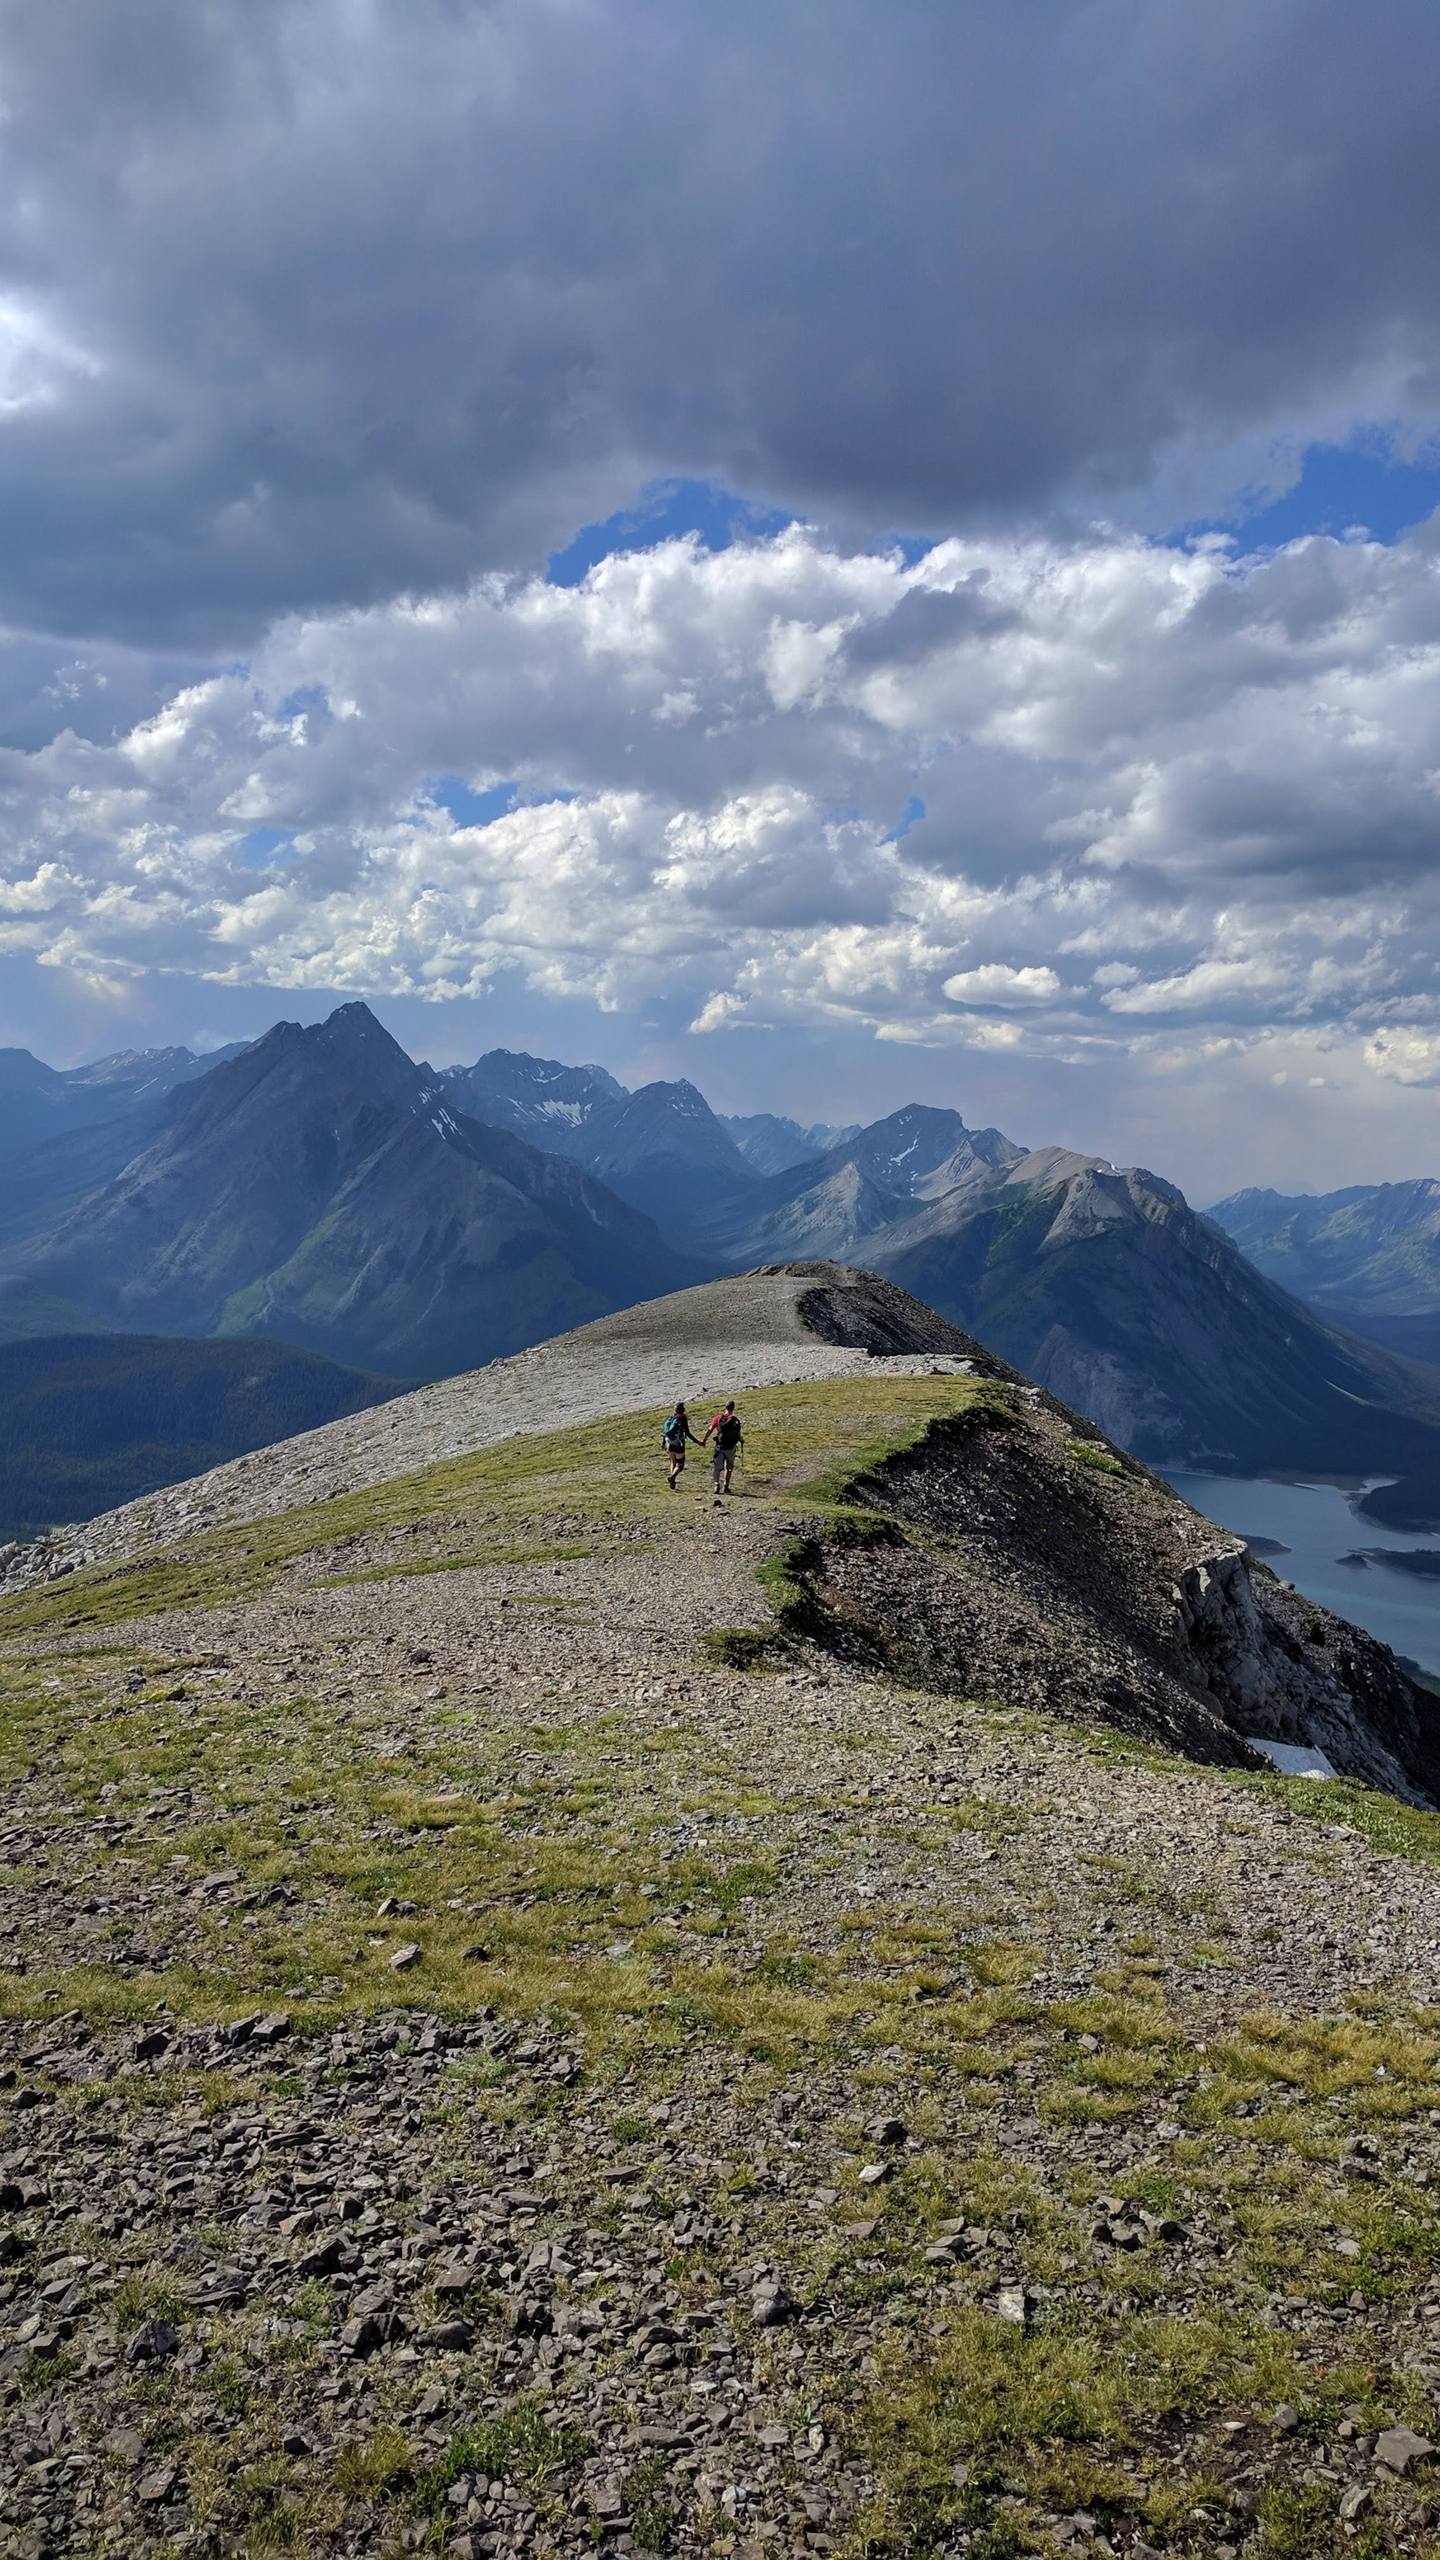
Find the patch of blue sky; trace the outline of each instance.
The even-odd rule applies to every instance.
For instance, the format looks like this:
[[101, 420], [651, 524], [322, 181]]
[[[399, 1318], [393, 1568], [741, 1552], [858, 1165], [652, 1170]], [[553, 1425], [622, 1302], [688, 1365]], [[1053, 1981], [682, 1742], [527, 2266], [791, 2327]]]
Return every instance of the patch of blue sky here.
[[578, 796], [573, 790], [557, 787], [538, 792], [525, 792], [513, 778], [478, 790], [453, 773], [433, 778], [425, 785], [430, 798], [450, 815], [458, 826], [481, 828], [521, 807], [572, 801]]
[[928, 815], [927, 804], [918, 794], [911, 793], [900, 818], [889, 837], [889, 842], [899, 842]]
[[519, 788], [514, 780], [503, 781], [478, 792], [457, 775], [445, 774], [428, 784], [430, 796], [462, 827], [480, 827], [510, 813], [518, 802]]
[[1319, 444], [1307, 448], [1298, 478], [1277, 497], [1258, 492], [1240, 498], [1226, 516], [1202, 519], [1178, 529], [1172, 539], [1183, 542], [1206, 532], [1231, 532], [1245, 551], [1276, 549], [1307, 534], [1320, 533], [1341, 537], [1362, 526], [1371, 538], [1388, 543], [1440, 507], [1440, 441], [1413, 456], [1397, 452], [1391, 439], [1378, 430], [1343, 446]]
[[710, 481], [671, 477], [646, 484], [633, 507], [581, 528], [570, 543], [550, 556], [547, 570], [550, 583], [577, 586], [597, 563], [617, 553], [654, 546], [664, 540], [694, 533], [708, 550], [720, 552], [741, 539], [771, 537], [796, 520], [790, 512], [756, 504]]
[[294, 851], [294, 835], [292, 830], [270, 826], [257, 826], [249, 830], [239, 841], [237, 848], [240, 860], [246, 867], [267, 868]]
[[327, 720], [331, 717], [328, 690], [323, 683], [311, 683], [296, 688], [282, 699], [276, 708], [276, 718], [292, 720], [302, 713]]

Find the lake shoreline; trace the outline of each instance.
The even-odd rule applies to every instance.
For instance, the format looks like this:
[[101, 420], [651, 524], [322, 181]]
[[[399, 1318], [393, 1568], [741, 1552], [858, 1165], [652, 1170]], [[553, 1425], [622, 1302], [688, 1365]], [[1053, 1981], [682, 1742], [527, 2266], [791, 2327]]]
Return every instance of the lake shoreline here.
[[[1374, 1522], [1362, 1506], [1368, 1498], [1397, 1484], [1399, 1479], [1292, 1471], [1261, 1477], [1176, 1467], [1164, 1479], [1178, 1496], [1243, 1544], [1257, 1564], [1348, 1623], [1362, 1628], [1420, 1671], [1428, 1685], [1440, 1679], [1440, 1549], [1433, 1531], [1384, 1525], [1384, 1543], [1374, 1538]], [[1370, 1538], [1356, 1537], [1360, 1527], [1371, 1529]], [[1435, 1562], [1410, 1561], [1424, 1555]]]

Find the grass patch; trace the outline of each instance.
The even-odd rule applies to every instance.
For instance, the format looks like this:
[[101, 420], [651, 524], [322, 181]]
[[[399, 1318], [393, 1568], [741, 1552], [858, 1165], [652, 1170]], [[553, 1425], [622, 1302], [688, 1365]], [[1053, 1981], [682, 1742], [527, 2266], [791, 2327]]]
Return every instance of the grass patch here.
[[341, 2447], [335, 2458], [332, 2475], [335, 2487], [346, 2497], [374, 2499], [392, 2495], [412, 2479], [414, 2472], [414, 2454], [410, 2441], [397, 2426], [382, 2426], [367, 2438]]
[[1123, 1463], [1100, 1444], [1072, 1437], [1065, 1444], [1067, 1455], [1076, 1463], [1111, 1476], [1122, 1477], [1127, 1473]]
[[537, 2402], [519, 2401], [506, 2411], [457, 2433], [437, 2460], [418, 2473], [415, 2485], [416, 2504], [423, 2514], [445, 2515], [447, 2491], [461, 2478], [503, 2476], [533, 2491], [584, 2456], [588, 2443], [582, 2432], [571, 2425], [553, 2426]]
[[1035, 2487], [1038, 2470], [1066, 2446], [1111, 2458], [1131, 2452], [1154, 2430], [1194, 2422], [1233, 2403], [1270, 2407], [1287, 2398], [1302, 2407], [1306, 2382], [1291, 2345], [1260, 2321], [1142, 2314], [1109, 2328], [1056, 2316], [1022, 2332], [973, 2304], [958, 2308], [920, 2358], [903, 2344], [889, 2351], [862, 2419], [861, 2442], [883, 2481], [882, 2492], [866, 2519], [864, 2548], [875, 2555], [928, 2554], [951, 2546], [946, 2539], [973, 2519], [975, 2459], [1005, 2457], [1005, 2479]]
[[1396, 1799], [1349, 1780], [1315, 1781], [1235, 1771], [1227, 1774], [1228, 1782], [1268, 1796], [1308, 1819], [1329, 1827], [1342, 1821], [1380, 1851], [1420, 1864], [1440, 1864], [1440, 1814], [1405, 1805]]

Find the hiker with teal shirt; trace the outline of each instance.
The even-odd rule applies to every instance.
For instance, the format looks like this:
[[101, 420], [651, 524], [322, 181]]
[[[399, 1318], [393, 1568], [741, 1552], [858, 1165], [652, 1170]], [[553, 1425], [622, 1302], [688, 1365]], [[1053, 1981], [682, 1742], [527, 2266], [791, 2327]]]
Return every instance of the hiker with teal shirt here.
[[669, 1489], [674, 1491], [685, 1466], [687, 1440], [698, 1446], [704, 1445], [702, 1436], [692, 1430], [684, 1401], [678, 1398], [663, 1427], [662, 1446], [667, 1459]]

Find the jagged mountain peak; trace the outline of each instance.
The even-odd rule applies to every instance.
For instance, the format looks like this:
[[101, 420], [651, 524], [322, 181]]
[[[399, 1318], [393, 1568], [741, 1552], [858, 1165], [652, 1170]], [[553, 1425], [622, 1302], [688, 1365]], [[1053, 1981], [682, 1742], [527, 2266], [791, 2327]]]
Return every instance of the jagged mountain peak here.
[[204, 1079], [196, 1102], [230, 1097], [242, 1087], [253, 1092], [278, 1073], [294, 1079], [299, 1087], [323, 1084], [345, 1098], [348, 1107], [361, 1108], [373, 1100], [418, 1100], [424, 1089], [424, 1073], [363, 1002], [346, 1003], [316, 1024], [283, 1021]]
[[557, 1085], [577, 1084], [621, 1098], [627, 1090], [605, 1067], [593, 1062], [574, 1065], [528, 1053], [497, 1048], [481, 1055], [470, 1067], [458, 1066], [444, 1070], [447, 1075], [493, 1081], [497, 1086], [514, 1085], [538, 1091]]

